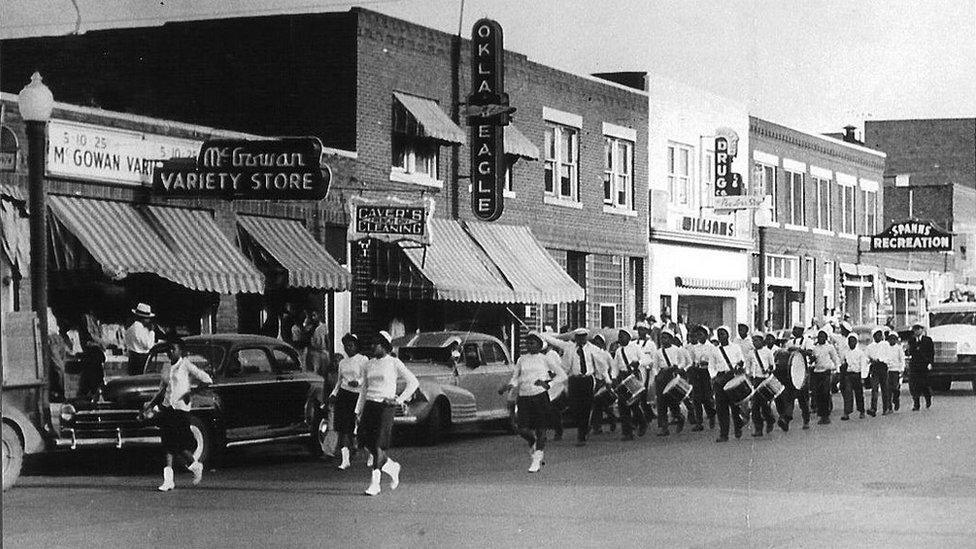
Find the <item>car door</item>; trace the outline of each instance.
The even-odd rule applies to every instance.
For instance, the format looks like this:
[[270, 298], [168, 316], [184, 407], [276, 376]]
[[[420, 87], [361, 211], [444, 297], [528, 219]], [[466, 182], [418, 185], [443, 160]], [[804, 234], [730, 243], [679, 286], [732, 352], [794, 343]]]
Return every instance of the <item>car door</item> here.
[[275, 393], [279, 398], [276, 408], [278, 410], [273, 427], [296, 431], [304, 429], [306, 400], [312, 385], [312, 379], [311, 374], [303, 371], [297, 355], [293, 349], [282, 346], [271, 349], [274, 360], [275, 378]]
[[507, 394], [498, 394], [497, 389], [510, 381], [512, 374], [513, 366], [510, 362], [507, 355], [499, 344], [493, 341], [485, 341], [482, 345], [482, 358], [484, 363], [481, 369], [489, 390], [486, 396], [487, 400], [485, 404], [486, 409], [507, 413]]
[[[462, 348], [462, 361], [457, 367], [457, 382], [458, 386], [470, 392], [475, 397], [476, 412], [480, 417], [491, 405], [489, 393], [493, 390], [489, 387], [490, 377], [486, 374], [485, 363], [482, 356], [481, 345], [477, 342], [466, 342]], [[493, 391], [497, 393], [498, 386]]]
[[271, 357], [267, 350], [259, 347], [233, 349], [221, 371], [214, 389], [220, 399], [222, 416], [229, 439], [255, 438], [262, 436], [272, 422], [275, 411], [275, 375], [273, 370]]

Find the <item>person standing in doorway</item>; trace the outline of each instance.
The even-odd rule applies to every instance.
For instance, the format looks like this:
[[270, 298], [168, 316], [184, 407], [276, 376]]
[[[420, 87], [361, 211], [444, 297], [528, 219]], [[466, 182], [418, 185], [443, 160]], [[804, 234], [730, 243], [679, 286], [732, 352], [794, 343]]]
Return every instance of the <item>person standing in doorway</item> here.
[[131, 311], [135, 318], [125, 332], [124, 341], [128, 357], [128, 375], [139, 375], [143, 373], [151, 349], [156, 343], [156, 337], [155, 328], [152, 320], [155, 316], [150, 306], [144, 303], [140, 303]]
[[925, 334], [925, 328], [919, 324], [915, 324], [912, 329], [913, 334], [910, 343], [910, 354], [911, 358], [909, 370], [909, 386], [913, 402], [913, 411], [918, 411], [920, 407], [920, 398], [925, 397], [926, 408], [930, 408], [933, 401], [928, 376], [935, 358], [934, 343], [932, 339]]

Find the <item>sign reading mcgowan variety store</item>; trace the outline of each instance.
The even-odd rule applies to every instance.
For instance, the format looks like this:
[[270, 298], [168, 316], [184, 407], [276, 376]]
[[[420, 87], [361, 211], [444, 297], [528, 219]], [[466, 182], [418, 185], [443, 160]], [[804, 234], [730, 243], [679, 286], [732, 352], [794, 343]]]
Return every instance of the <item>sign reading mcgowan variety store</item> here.
[[318, 200], [326, 197], [331, 179], [331, 170], [327, 165], [321, 164], [322, 144], [315, 137], [295, 137], [269, 140], [211, 140], [204, 143], [195, 164], [186, 160], [175, 160], [160, 162], [153, 172], [153, 192], [166, 196], [216, 196], [232, 199]]
[[899, 252], [914, 251], [947, 252], [953, 250], [952, 234], [936, 227], [931, 222], [921, 221], [905, 221], [894, 223], [882, 232], [870, 238], [870, 248], [872, 252]]

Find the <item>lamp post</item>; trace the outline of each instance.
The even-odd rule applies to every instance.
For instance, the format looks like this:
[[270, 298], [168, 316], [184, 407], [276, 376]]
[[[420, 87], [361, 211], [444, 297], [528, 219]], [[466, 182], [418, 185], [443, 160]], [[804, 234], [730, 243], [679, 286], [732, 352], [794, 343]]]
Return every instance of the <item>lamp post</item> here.
[[[754, 221], [757, 227], [758, 237], [758, 260], [759, 298], [757, 301], [757, 308], [759, 320], [759, 324], [758, 329], [764, 331], [767, 313], [766, 308], [767, 303], [766, 262], [766, 231], [767, 227], [771, 222], [771, 213], [770, 208], [766, 206], [765, 202], [769, 200], [768, 194], [762, 206], [755, 210]], [[757, 165], [754, 170], [753, 179], [757, 184], [762, 181], [762, 169]]]
[[47, 195], [44, 181], [47, 125], [54, 106], [52, 91], [43, 82], [40, 74], [36, 72], [31, 76], [31, 82], [22, 89], [18, 96], [18, 104], [21, 117], [25, 122], [28, 146], [27, 151], [29, 187], [30, 231], [30, 275], [32, 308], [37, 314], [46, 369], [48, 323], [47, 307], [48, 299], [48, 287], [47, 283], [48, 267], [46, 232], [46, 213]]

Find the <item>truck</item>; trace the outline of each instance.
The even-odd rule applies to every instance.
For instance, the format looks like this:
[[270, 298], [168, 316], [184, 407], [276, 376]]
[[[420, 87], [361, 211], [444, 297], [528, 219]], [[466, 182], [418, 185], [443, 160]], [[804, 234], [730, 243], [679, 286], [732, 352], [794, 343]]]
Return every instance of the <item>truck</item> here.
[[929, 306], [928, 334], [934, 342], [935, 359], [929, 375], [932, 388], [936, 390], [948, 391], [953, 381], [970, 381], [974, 392], [976, 392], [976, 302], [951, 302]]

